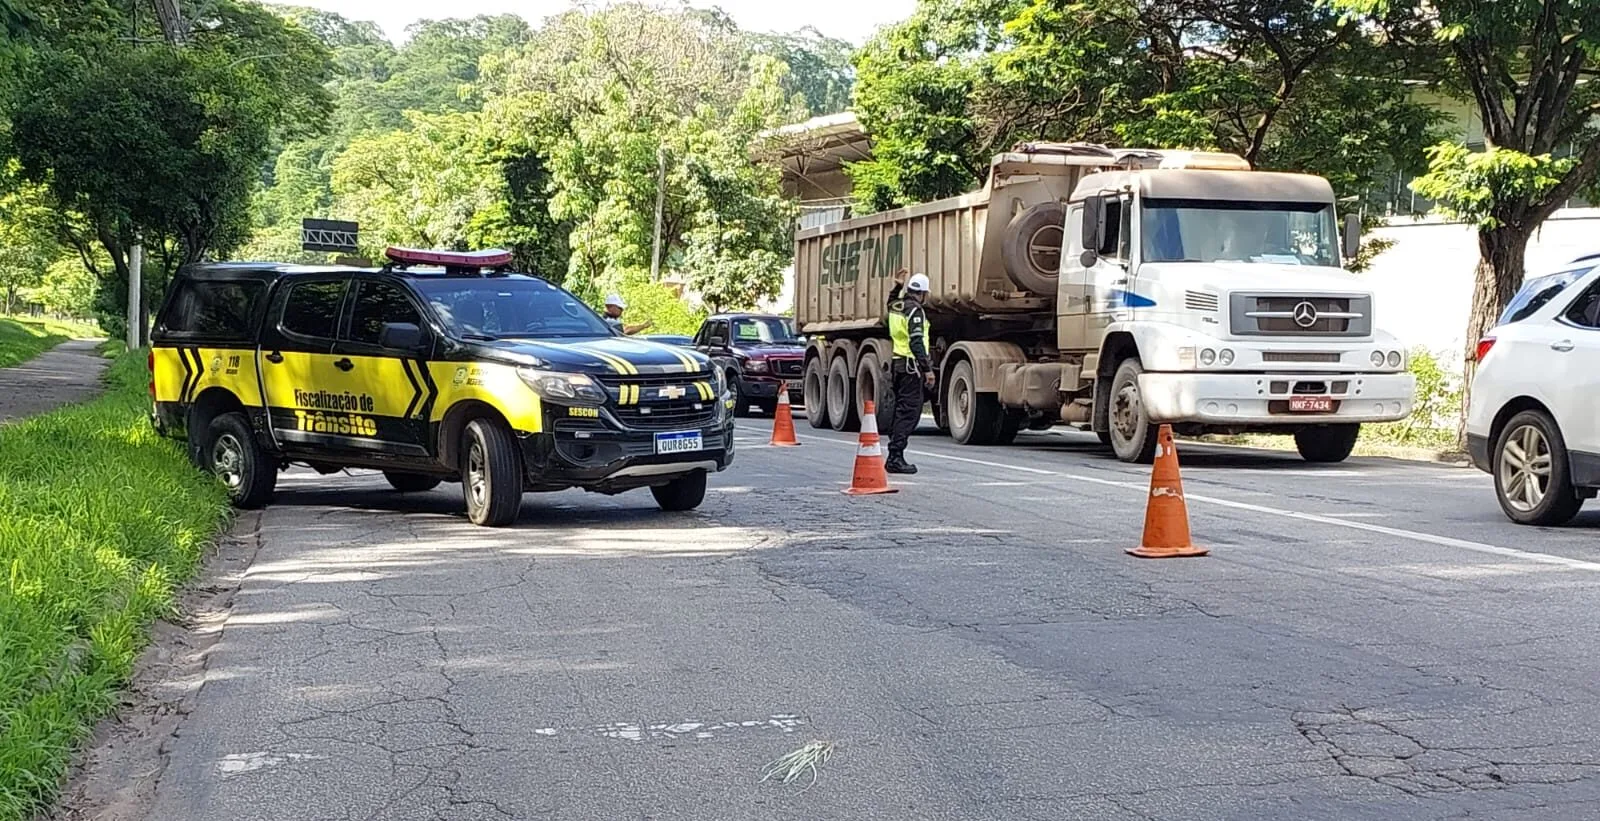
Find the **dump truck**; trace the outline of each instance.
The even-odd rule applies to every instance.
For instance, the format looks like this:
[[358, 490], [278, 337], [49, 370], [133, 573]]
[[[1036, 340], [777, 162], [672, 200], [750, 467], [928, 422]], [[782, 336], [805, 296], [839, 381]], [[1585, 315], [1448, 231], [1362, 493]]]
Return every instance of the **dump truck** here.
[[1180, 435], [1266, 433], [1290, 435], [1308, 462], [1339, 462], [1350, 454], [1362, 424], [1401, 420], [1411, 412], [1415, 388], [1402, 344], [1378, 327], [1374, 294], [1343, 265], [1358, 249], [1360, 226], [1352, 215], [1341, 225], [1331, 184], [1319, 176], [1258, 171], [1238, 155], [1118, 148], [1076, 143], [1030, 143], [993, 158], [985, 186], [975, 193], [799, 230], [795, 237], [796, 319], [808, 341], [803, 376], [811, 425], [856, 430], [867, 399], [875, 400], [880, 430], [889, 422], [891, 347], [885, 315], [896, 272], [925, 273], [932, 283], [926, 302], [938, 385], [929, 396], [937, 425], [962, 445], [1008, 444], [1022, 431], [1066, 425], [1093, 432], [1124, 462], [1147, 463], [1153, 458], [1159, 426], [1169, 422]]

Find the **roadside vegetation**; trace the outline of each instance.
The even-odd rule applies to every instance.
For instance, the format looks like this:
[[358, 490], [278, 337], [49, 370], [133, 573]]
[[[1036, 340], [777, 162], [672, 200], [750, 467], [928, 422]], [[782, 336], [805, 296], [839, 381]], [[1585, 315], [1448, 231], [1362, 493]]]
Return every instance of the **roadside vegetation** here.
[[129, 677], [152, 620], [172, 612], [174, 590], [188, 577], [228, 516], [225, 495], [216, 483], [190, 466], [180, 448], [159, 438], [147, 422], [143, 352], [122, 353], [108, 372], [108, 391], [102, 398], [0, 429], [0, 549], [0, 805], [0, 820], [25, 819], [49, 806], [77, 745], [114, 706], [116, 693]]
[[0, 367], [8, 367], [22, 363], [72, 338], [99, 335], [92, 327], [73, 323], [17, 317], [0, 317]]

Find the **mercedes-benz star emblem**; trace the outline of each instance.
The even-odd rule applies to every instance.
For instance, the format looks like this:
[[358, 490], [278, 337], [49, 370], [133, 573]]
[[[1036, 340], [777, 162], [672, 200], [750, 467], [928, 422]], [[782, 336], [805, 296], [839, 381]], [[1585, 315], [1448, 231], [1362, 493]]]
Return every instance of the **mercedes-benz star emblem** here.
[[1318, 313], [1316, 307], [1310, 302], [1302, 301], [1294, 307], [1292, 313], [1293, 319], [1297, 325], [1303, 328], [1311, 328], [1318, 320]]

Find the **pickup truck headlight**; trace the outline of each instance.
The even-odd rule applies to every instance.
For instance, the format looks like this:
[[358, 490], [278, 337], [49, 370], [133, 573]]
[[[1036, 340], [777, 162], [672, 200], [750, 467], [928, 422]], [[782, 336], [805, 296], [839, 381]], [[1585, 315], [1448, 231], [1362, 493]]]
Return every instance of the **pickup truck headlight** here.
[[763, 359], [749, 359], [743, 364], [743, 368], [746, 372], [753, 373], [767, 373], [769, 370], [769, 363]]
[[530, 368], [518, 368], [518, 374], [525, 384], [543, 399], [566, 404], [587, 405], [604, 405], [609, 395], [592, 377], [586, 374], [552, 371]]

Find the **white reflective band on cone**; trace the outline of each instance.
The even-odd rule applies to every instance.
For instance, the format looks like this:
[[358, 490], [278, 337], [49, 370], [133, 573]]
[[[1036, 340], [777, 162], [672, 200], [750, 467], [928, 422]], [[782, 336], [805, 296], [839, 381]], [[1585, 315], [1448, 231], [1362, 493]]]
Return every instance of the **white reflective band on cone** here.
[[858, 456], [867, 457], [879, 457], [883, 455], [882, 447], [876, 443], [869, 445], [862, 445], [858, 451]]

